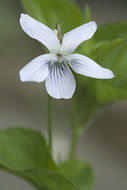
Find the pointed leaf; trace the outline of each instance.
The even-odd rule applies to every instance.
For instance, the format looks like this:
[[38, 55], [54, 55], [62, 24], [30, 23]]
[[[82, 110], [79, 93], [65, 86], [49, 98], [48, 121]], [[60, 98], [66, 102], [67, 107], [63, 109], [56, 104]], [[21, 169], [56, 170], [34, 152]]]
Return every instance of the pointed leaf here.
[[[110, 69], [114, 72], [115, 76], [115, 78], [108, 80], [101, 80], [97, 79], [85, 78], [82, 76], [76, 75], [77, 81], [77, 90], [74, 97], [73, 102], [74, 110], [73, 108], [74, 122], [74, 127], [80, 132], [82, 132], [83, 128], [88, 126], [89, 122], [93, 120], [98, 112], [99, 111], [109, 104], [110, 104], [115, 101], [121, 100], [127, 98], [127, 77], [126, 73], [127, 69], [127, 40], [123, 40], [117, 39], [106, 43], [100, 46], [93, 51], [89, 57], [90, 57], [102, 66]], [[80, 112], [80, 114], [76, 114]]]
[[62, 173], [65, 176], [74, 184], [78, 187], [79, 190], [87, 190], [92, 188], [94, 184], [94, 180], [93, 171], [90, 165], [87, 163], [83, 161], [77, 160], [71, 160], [64, 162], [59, 165], [58, 171]]
[[0, 167], [1, 169], [11, 173], [12, 174], [20, 177], [26, 180], [30, 183], [34, 185], [36, 189], [43, 190], [76, 190], [76, 187], [67, 179], [60, 174], [56, 172], [56, 166], [54, 162], [49, 153], [48, 148], [46, 144], [45, 139], [42, 134], [38, 131], [32, 130], [33, 129], [11, 128], [13, 129], [8, 129], [0, 131]]
[[48, 170], [39, 168], [35, 168], [24, 170], [18, 170], [6, 167], [7, 166], [1, 165], [0, 164], [0, 168], [6, 171], [11, 173], [12, 174], [20, 177], [26, 180], [34, 186], [35, 186], [36, 189], [41, 190], [77, 190], [75, 186], [65, 177], [64, 178], [61, 174]]
[[47, 169], [51, 167], [55, 167], [55, 164], [51, 157], [49, 153], [48, 148], [46, 144], [44, 136], [38, 131], [33, 130], [31, 129], [15, 128], [12, 128], [8, 129], [0, 131], [0, 163], [7, 166], [7, 167], [15, 169], [25, 169], [38, 167], [41, 168], [45, 168]]
[[117, 39], [126, 39], [127, 37], [127, 21], [118, 21], [116, 22], [115, 22], [103, 25], [98, 27], [98, 29], [94, 36], [95, 42], [98, 43], [102, 44], [102, 43], [110, 41]]

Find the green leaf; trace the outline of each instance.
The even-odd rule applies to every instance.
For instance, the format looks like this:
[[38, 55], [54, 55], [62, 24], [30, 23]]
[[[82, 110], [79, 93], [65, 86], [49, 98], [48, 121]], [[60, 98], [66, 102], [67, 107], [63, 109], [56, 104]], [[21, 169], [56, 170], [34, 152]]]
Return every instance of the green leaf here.
[[127, 39], [127, 21], [120, 21], [118, 22], [117, 20], [117, 22], [106, 24], [98, 27], [98, 29], [94, 36], [95, 42], [98, 43], [102, 44], [102, 43], [110, 41], [117, 39]]
[[36, 19], [52, 28], [53, 29], [55, 29], [56, 23], [58, 23], [60, 24], [62, 28], [62, 32], [64, 33], [68, 31], [83, 23], [83, 18], [78, 6], [73, 0], [21, 0], [22, 3], [27, 13]]
[[127, 77], [126, 73], [127, 69], [127, 40], [123, 40], [117, 39], [112, 41], [108, 42], [105, 43], [94, 50], [89, 56], [102, 66], [110, 69], [114, 72], [115, 76], [115, 78], [114, 79], [102, 80], [98, 79], [86, 78], [83, 76], [76, 75], [77, 83], [77, 90], [73, 99], [73, 115], [74, 121], [73, 121], [75, 129], [78, 131], [76, 132], [82, 133], [85, 127], [88, 127], [89, 123], [94, 119], [98, 112], [106, 106], [112, 103], [112, 102], [124, 99], [127, 99]]
[[93, 171], [90, 165], [87, 163], [83, 161], [77, 160], [71, 160], [64, 162], [59, 165], [58, 170], [61, 173], [69, 179], [73, 184], [77, 186], [79, 190], [87, 190], [92, 188], [94, 184], [94, 180]]
[[[106, 80], [94, 80], [98, 83], [96, 84], [100, 84], [100, 82], [106, 86], [109, 86], [110, 88], [110, 93], [111, 91], [111, 87], [114, 91], [115, 88], [118, 92], [119, 93], [112, 98], [110, 97], [108, 98], [112, 100], [112, 101], [114, 100], [127, 98], [127, 77], [126, 73], [127, 67], [127, 45], [127, 40], [113, 40], [107, 44], [103, 45], [95, 50], [91, 55], [90, 57], [94, 57], [94, 60], [100, 64], [101, 65], [112, 70], [114, 72], [115, 76], [115, 78], [114, 79]], [[97, 95], [99, 91], [97, 89]], [[104, 100], [103, 102], [105, 102]]]
[[34, 185], [37, 189], [42, 190], [76, 190], [76, 188], [70, 181], [60, 174], [56, 172], [56, 166], [54, 162], [49, 153], [47, 145], [46, 146], [45, 140], [42, 134], [38, 131], [36, 131], [31, 129], [11, 128], [13, 129], [8, 129], [1, 131], [0, 132], [0, 167], [1, 169], [11, 173], [20, 177], [26, 180]]
[[38, 131], [33, 130], [31, 129], [15, 128], [11, 128], [6, 130], [0, 131], [0, 163], [7, 166], [7, 167], [15, 169], [26, 169], [35, 167], [44, 168], [48, 169], [48, 168], [56, 166], [50, 155], [44, 138], [42, 134]]
[[85, 21], [88, 22], [90, 22], [92, 19], [92, 15], [90, 7], [87, 5], [84, 7], [84, 9]]
[[2, 169], [3, 169], [8, 172], [12, 173], [12, 174], [20, 177], [26, 180], [34, 186], [35, 186], [36, 189], [41, 190], [77, 190], [75, 186], [67, 179], [60, 174], [55, 172], [50, 171], [50, 170], [35, 168], [30, 169], [26, 170], [17, 170], [10, 168], [12, 169], [7, 168], [2, 165]]

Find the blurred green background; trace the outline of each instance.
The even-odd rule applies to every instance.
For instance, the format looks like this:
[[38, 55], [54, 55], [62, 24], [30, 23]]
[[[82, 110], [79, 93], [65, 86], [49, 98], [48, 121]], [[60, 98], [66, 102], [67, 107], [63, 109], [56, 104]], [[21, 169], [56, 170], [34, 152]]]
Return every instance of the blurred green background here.
[[[20, 28], [19, 21], [20, 13], [24, 12], [21, 6], [20, 1], [16, 0], [0, 0], [0, 79], [0, 129], [10, 126], [23, 126], [32, 127], [46, 132], [46, 108], [47, 94], [45, 88], [44, 83], [39, 84], [35, 83], [20, 83], [18, 72], [23, 66], [35, 57], [43, 53], [42, 48], [38, 42], [28, 37]], [[126, 183], [127, 175], [127, 101], [123, 101], [110, 105], [104, 112], [100, 113], [92, 125], [87, 131], [87, 132], [82, 138], [76, 155], [83, 159], [84, 159], [91, 163], [94, 169], [96, 178], [96, 183], [94, 190], [102, 190], [113, 189], [111, 190], [127, 189], [127, 181]], [[53, 119], [54, 127], [54, 146], [55, 158], [58, 159], [61, 153], [64, 157], [69, 147], [71, 129], [69, 128], [70, 122], [69, 118], [70, 116], [70, 100], [54, 100], [53, 104], [54, 106], [54, 115]], [[118, 20], [123, 20], [127, 19], [127, 0], [106, 0], [108, 1], [100, 0], [77, 0], [80, 6], [87, 4], [92, 8], [93, 18], [97, 23], [98, 25]], [[21, 190], [31, 190], [34, 188], [20, 179], [6, 173], [0, 171], [0, 190], [16, 189]]]

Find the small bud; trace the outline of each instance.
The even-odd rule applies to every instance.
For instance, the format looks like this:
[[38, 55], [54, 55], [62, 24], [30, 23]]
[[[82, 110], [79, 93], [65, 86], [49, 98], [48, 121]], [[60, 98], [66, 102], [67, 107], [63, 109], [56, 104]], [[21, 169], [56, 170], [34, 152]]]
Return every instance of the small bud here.
[[63, 39], [61, 32], [61, 27], [59, 23], [56, 23], [56, 27], [55, 32], [60, 42], [61, 44]]

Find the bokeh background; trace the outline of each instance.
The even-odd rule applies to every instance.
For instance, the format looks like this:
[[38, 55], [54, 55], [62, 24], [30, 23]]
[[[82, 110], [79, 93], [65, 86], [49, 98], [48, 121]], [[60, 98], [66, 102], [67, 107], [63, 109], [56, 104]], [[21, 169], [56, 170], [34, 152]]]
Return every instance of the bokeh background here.
[[[31, 39], [21, 30], [19, 23], [20, 14], [23, 10], [19, 0], [0, 0], [0, 129], [3, 129], [7, 127], [15, 126], [32, 127], [46, 132], [46, 107], [47, 95], [44, 84], [28, 83], [23, 84], [20, 82], [18, 72], [23, 66], [35, 57], [43, 53], [42, 48], [38, 42]], [[88, 161], [93, 166], [96, 179], [94, 190], [105, 190], [109, 189], [116, 190], [123, 190], [127, 189], [127, 101], [122, 101], [113, 104], [100, 113], [92, 125], [83, 136], [78, 147], [77, 156]], [[55, 155], [54, 155], [57, 160], [60, 156], [60, 154], [64, 156], [69, 148], [70, 136], [70, 127], [69, 129], [70, 121], [69, 119], [70, 115], [70, 100], [62, 100], [58, 101], [54, 100], [53, 105], [54, 116], [53, 117]], [[97, 23], [98, 25], [118, 20], [123, 20], [127, 19], [127, 0], [77, 0], [80, 6], [87, 4], [92, 8], [93, 18]], [[33, 190], [34, 188], [30, 185], [22, 180], [4, 172], [0, 171], [0, 190], [18, 190]]]

